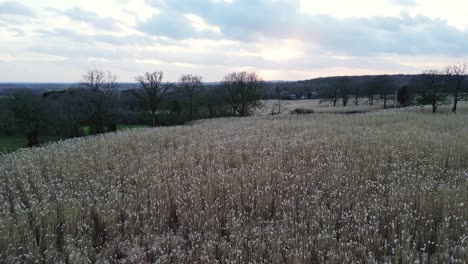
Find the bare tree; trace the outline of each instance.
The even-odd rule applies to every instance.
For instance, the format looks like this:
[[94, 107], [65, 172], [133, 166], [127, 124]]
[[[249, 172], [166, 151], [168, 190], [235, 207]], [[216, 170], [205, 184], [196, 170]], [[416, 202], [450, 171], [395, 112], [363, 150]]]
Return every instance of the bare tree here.
[[421, 98], [420, 102], [423, 104], [430, 104], [432, 107], [432, 113], [436, 113], [438, 106], [444, 104], [446, 99], [446, 95], [441, 93], [441, 90], [443, 85], [442, 80], [443, 82], [443, 74], [436, 70], [428, 70], [423, 73], [419, 78], [419, 82], [421, 93]]
[[359, 78], [353, 80], [350, 84], [351, 89], [352, 93], [352, 102], [353, 102], [355, 106], [359, 105], [359, 101], [361, 96], [362, 88], [362, 79], [361, 77], [357, 77]]
[[284, 105], [285, 105], [282, 99], [281, 90], [280, 86], [276, 84], [275, 89], [275, 93], [276, 101], [273, 106], [271, 113], [273, 115], [280, 115], [285, 109], [284, 110]]
[[138, 76], [135, 78], [138, 83], [139, 87], [135, 94], [137, 98], [141, 100], [144, 105], [146, 109], [150, 111], [152, 116], [152, 125], [155, 126], [157, 125], [157, 118], [156, 113], [160, 106], [162, 100], [168, 91], [171, 85], [162, 83], [163, 76], [163, 72], [156, 71], [151, 73], [147, 72], [142, 76]]
[[216, 85], [212, 86], [205, 86], [201, 93], [202, 95], [200, 99], [200, 104], [202, 108], [209, 118], [213, 118], [221, 116], [227, 116], [231, 114], [229, 105], [226, 105], [225, 99], [227, 96], [225, 89], [220, 85]]
[[245, 116], [249, 115], [253, 110], [261, 106], [260, 100], [260, 96], [259, 91], [263, 85], [263, 81], [259, 78], [255, 72], [247, 73], [249, 72], [235, 72], [226, 76], [223, 81], [222, 84], [228, 94], [226, 99], [229, 106], [230, 105], [234, 115]]
[[374, 77], [374, 78], [367, 81], [365, 85], [366, 87], [366, 91], [368, 99], [368, 104], [370, 105], [374, 105], [375, 96], [379, 93], [378, 92], [379, 87], [378, 82], [379, 82], [378, 77]]
[[386, 75], [382, 75], [377, 77], [374, 79], [374, 85], [373, 83], [374, 90], [378, 91], [380, 94], [383, 100], [385, 110], [387, 107], [388, 96], [393, 93], [395, 89], [395, 85], [393, 80], [390, 76]]
[[39, 136], [47, 129], [50, 122], [49, 118], [50, 114], [48, 110], [48, 106], [42, 97], [38, 95], [29, 94], [23, 93], [25, 94], [18, 94], [14, 96], [13, 105], [12, 109], [15, 115], [15, 119], [17, 123], [18, 127], [24, 131], [28, 142], [28, 147], [31, 147], [39, 145]]
[[332, 103], [335, 108], [339, 98], [339, 88], [337, 85], [333, 85], [330, 87], [328, 87], [325, 93], [324, 98], [320, 100], [320, 104], [321, 103], [325, 101], [328, 101]]
[[189, 114], [189, 121], [193, 120], [194, 104], [195, 97], [196, 97], [199, 91], [203, 85], [202, 82], [202, 77], [200, 76], [188, 74], [187, 75], [183, 75], [179, 80], [179, 85], [182, 89], [182, 91], [184, 95], [188, 100]]
[[349, 99], [350, 95], [349, 94], [349, 87], [350, 79], [347, 77], [341, 77], [337, 82], [337, 84], [339, 91], [340, 96], [342, 100], [342, 104], [343, 106], [347, 106]]
[[53, 120], [52, 125], [56, 132], [63, 136], [70, 137], [77, 137], [82, 136], [81, 123], [86, 120], [86, 115], [82, 98], [79, 89], [72, 88], [62, 91], [51, 91], [43, 94], [44, 98], [53, 110], [52, 115]]
[[459, 101], [466, 100], [468, 95], [468, 87], [463, 83], [467, 77], [468, 72], [468, 68], [467, 64], [460, 64], [458, 65], [452, 65], [445, 68], [444, 73], [444, 77], [448, 90], [452, 97], [453, 101], [452, 112], [456, 113], [457, 109], [457, 105]]
[[82, 80], [78, 84], [80, 94], [83, 100], [85, 111], [90, 128], [90, 134], [98, 134], [106, 132], [106, 125], [114, 121], [117, 111], [116, 89], [118, 85], [116, 81], [117, 77], [111, 73], [102, 71], [97, 69], [95, 70], [91, 70], [82, 76]]
[[396, 101], [397, 99], [400, 106], [401, 107], [405, 107], [411, 104], [413, 94], [412, 96], [412, 94], [410, 90], [408, 85], [403, 85], [398, 91]]

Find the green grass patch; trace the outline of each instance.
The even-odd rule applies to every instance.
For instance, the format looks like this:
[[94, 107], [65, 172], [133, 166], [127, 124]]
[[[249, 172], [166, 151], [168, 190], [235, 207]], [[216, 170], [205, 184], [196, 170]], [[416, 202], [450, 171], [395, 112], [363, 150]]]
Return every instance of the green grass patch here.
[[11, 152], [16, 150], [27, 146], [27, 139], [23, 136], [0, 136], [0, 153], [5, 152]]
[[[27, 147], [28, 142], [25, 136], [0, 136], [0, 153], [7, 153], [12, 152], [18, 149]], [[63, 138], [56, 136], [43, 136], [39, 138], [40, 143], [43, 144], [50, 142], [57, 141]], [[149, 127], [145, 125], [133, 125], [121, 124], [117, 126], [117, 130], [121, 130], [137, 128]], [[82, 129], [85, 135], [89, 135], [90, 131], [89, 126], [81, 126]]]
[[[120, 130], [131, 129], [138, 128], [142, 128], [149, 127], [146, 125], [134, 125], [125, 124], [121, 124], [117, 125], [117, 127], [118, 132]], [[81, 126], [82, 132], [83, 130], [84, 135], [90, 135], [90, 127], [86, 125], [85, 126]]]
[[[0, 153], [7, 153], [12, 152], [18, 149], [27, 147], [28, 142], [25, 136], [0, 136]], [[62, 137], [54, 136], [43, 136], [38, 138], [41, 145], [44, 144], [56, 141], [63, 139]]]
[[81, 126], [82, 132], [83, 130], [84, 135], [89, 135], [90, 133], [90, 127], [88, 126]]

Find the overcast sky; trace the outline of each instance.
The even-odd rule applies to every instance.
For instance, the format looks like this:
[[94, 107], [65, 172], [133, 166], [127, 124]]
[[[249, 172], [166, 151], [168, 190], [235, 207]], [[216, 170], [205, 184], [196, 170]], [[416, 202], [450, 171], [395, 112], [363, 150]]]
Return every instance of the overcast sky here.
[[36, 0], [0, 1], [0, 82], [18, 81], [61, 82], [76, 82], [89, 69], [109, 70], [118, 75], [120, 81], [134, 81], [134, 77], [148, 71], [164, 71], [166, 81], [176, 81], [181, 74], [191, 73], [203, 76], [205, 81], [218, 81], [232, 71], [255, 71], [266, 80], [289, 80], [308, 79], [321, 76], [396, 73], [418, 73], [426, 69], [439, 68], [452, 63], [468, 62], [468, 0], [238, 0]]

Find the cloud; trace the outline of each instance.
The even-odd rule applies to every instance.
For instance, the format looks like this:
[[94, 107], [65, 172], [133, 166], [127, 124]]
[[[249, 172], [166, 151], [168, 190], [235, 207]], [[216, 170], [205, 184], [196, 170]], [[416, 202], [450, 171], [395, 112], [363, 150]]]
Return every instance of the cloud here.
[[[184, 14], [192, 14], [201, 18], [209, 24], [219, 28], [224, 38], [236, 40], [248, 41], [252, 41], [259, 37], [264, 37], [282, 34], [287, 34], [295, 20], [299, 12], [300, 2], [295, 0], [276, 0], [272, 1], [262, 0], [238, 0], [230, 2], [221, 0], [217, 1], [209, 1], [197, 0], [188, 2], [180, 0], [154, 0], [149, 2], [161, 11], [161, 18], [164, 18], [164, 22], [179, 25]], [[165, 36], [176, 38], [180, 38], [180, 31], [184, 31], [186, 36], [202, 38], [210, 38], [210, 33], [200, 34], [194, 36], [188, 32], [190, 28], [184, 23], [179, 30], [167, 32], [163, 32]], [[143, 24], [143, 28], [156, 27], [161, 21], [157, 20], [153, 18]], [[146, 30], [146, 32], [161, 33], [158, 31], [150, 31]], [[216, 36], [211, 34], [211, 37]]]
[[[28, 1], [29, 7], [13, 2], [0, 3], [0, 59], [0, 80], [41, 80], [58, 78], [75, 81], [84, 70], [97, 67], [114, 71], [125, 81], [132, 81], [134, 77], [146, 71], [163, 70], [169, 80], [177, 80], [181, 74], [190, 72], [203, 75], [207, 81], [218, 81], [229, 72], [245, 69], [258, 71], [266, 79], [305, 79], [319, 76], [374, 73], [416, 73], [428, 68], [468, 59], [468, 30], [453, 25], [453, 9], [447, 9], [436, 0], [421, 1], [385, 0], [358, 0], [352, 3], [335, 0], [325, 2], [304, 0], [131, 0], [102, 0], [95, 2], [88, 0], [74, 2], [53, 0]], [[304, 2], [320, 6], [323, 2], [323, 8], [314, 12], [304, 12]], [[371, 10], [360, 8], [367, 3]], [[460, 26], [468, 20], [460, 18]], [[21, 77], [25, 71], [32, 75]], [[329, 2], [340, 4], [338, 8]]]
[[416, 6], [417, 4], [416, 0], [389, 0], [390, 3], [402, 6]]
[[[150, 2], [162, 12], [140, 26], [146, 33], [177, 39], [199, 38], [216, 39], [222, 38], [245, 42], [256, 42], [261, 38], [278, 39], [298, 39], [309, 42], [311, 46], [320, 45], [323, 50], [340, 54], [362, 56], [385, 53], [392, 54], [440, 54], [455, 55], [468, 52], [468, 31], [462, 31], [448, 24], [445, 20], [435, 19], [420, 15], [412, 16], [405, 12], [397, 16], [347, 17], [336, 17], [332, 15], [305, 14], [300, 12], [300, 1], [276, 0], [272, 1], [260, 0], [212, 1], [155, 0]], [[196, 32], [181, 16], [188, 13], [193, 14], [201, 18], [208, 23], [219, 28], [220, 34], [211, 34], [207, 32]], [[416, 1], [405, 1], [405, 5], [414, 5]], [[403, 1], [399, 0], [389, 0], [402, 5]]]
[[70, 18], [71, 20], [88, 24], [92, 26], [97, 29], [107, 30], [112, 31], [116, 31], [119, 29], [118, 25], [118, 21], [110, 17], [102, 17], [95, 13], [90, 11], [88, 11], [78, 7], [76, 7], [67, 10], [61, 14]]
[[34, 12], [28, 7], [20, 3], [12, 1], [7, 1], [9, 2], [0, 3], [0, 16], [3, 15], [8, 15], [25, 16], [29, 16], [29, 17], [33, 16]]
[[438, 55], [442, 54], [455, 56], [468, 53], [468, 47], [463, 43], [468, 43], [468, 32], [461, 31], [449, 25], [443, 20], [435, 20], [422, 16], [411, 17], [405, 13], [400, 17], [344, 18], [340, 19], [327, 16], [315, 16], [303, 21], [302, 30], [301, 34], [308, 36], [309, 40], [317, 43], [323, 48], [341, 54], [357, 56], [379, 54], [385, 53], [390, 54], [421, 55], [419, 54], [434, 55]]
[[173, 11], [168, 11], [154, 15], [150, 18], [138, 26], [138, 29], [144, 32], [158, 36], [163, 36], [178, 40], [192, 38], [197, 37], [197, 33], [193, 27], [190, 24], [188, 20], [184, 18], [182, 14], [171, 12]]

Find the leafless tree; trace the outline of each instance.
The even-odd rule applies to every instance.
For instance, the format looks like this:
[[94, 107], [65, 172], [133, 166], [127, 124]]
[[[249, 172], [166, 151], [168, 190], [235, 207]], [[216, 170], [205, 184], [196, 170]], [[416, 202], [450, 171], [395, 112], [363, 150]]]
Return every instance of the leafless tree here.
[[366, 91], [368, 99], [368, 104], [373, 106], [375, 97], [378, 92], [378, 77], [376, 77], [372, 79], [367, 81], [365, 85], [366, 87]]
[[324, 98], [320, 100], [320, 103], [328, 101], [332, 103], [335, 108], [339, 98], [339, 88], [337, 85], [333, 85], [329, 87], [328, 87], [325, 93]]
[[382, 75], [375, 78], [374, 83], [375, 90], [379, 92], [381, 96], [383, 100], [385, 110], [387, 107], [388, 96], [393, 93], [395, 89], [395, 85], [393, 80], [390, 76], [386, 75]]
[[339, 91], [340, 96], [342, 100], [342, 104], [343, 106], [347, 106], [349, 99], [350, 95], [349, 94], [349, 89], [350, 79], [347, 77], [341, 77], [337, 82], [337, 84]]
[[13, 105], [12, 109], [14, 113], [16, 122], [18, 127], [24, 131], [28, 142], [28, 147], [31, 147], [39, 145], [39, 137], [48, 127], [50, 123], [49, 117], [50, 117], [48, 106], [41, 96], [27, 93], [19, 93], [14, 96]]
[[188, 74], [187, 75], [183, 75], [179, 80], [179, 85], [182, 90], [183, 95], [187, 98], [188, 102], [189, 112], [189, 120], [193, 120], [194, 105], [194, 101], [199, 91], [203, 85], [202, 82], [202, 77], [200, 76]]
[[168, 91], [171, 85], [162, 83], [163, 76], [163, 72], [157, 71], [151, 73], [147, 72], [142, 76], [138, 76], [135, 78], [140, 88], [136, 92], [136, 97], [141, 100], [145, 108], [151, 112], [152, 118], [152, 125], [155, 126], [157, 125], [157, 118], [156, 113], [160, 106], [162, 100]]
[[271, 113], [273, 115], [280, 115], [285, 110], [284, 107], [285, 104], [282, 99], [281, 91], [281, 87], [278, 85], [276, 85], [275, 88], [275, 93], [276, 101], [273, 106]]
[[80, 90], [74, 87], [64, 91], [53, 91], [44, 93], [43, 97], [46, 102], [51, 108], [53, 122], [52, 123], [54, 130], [62, 136], [69, 137], [78, 137], [82, 135], [81, 124], [83, 121], [87, 121], [87, 118], [84, 106], [85, 102], [83, 100], [82, 95]]
[[263, 81], [259, 78], [255, 72], [235, 72], [226, 76], [223, 81], [222, 84], [228, 94], [226, 99], [232, 110], [234, 115], [245, 116], [249, 115], [253, 110], [261, 106], [260, 100], [260, 96], [259, 92], [263, 85]]
[[117, 77], [111, 73], [95, 69], [89, 71], [83, 75], [81, 80], [78, 85], [79, 89], [79, 93], [82, 98], [88, 122], [89, 122], [91, 134], [98, 134], [106, 132], [106, 123], [113, 122], [117, 111], [116, 89], [118, 85], [116, 81]]
[[441, 90], [443, 85], [442, 80], [443, 82], [443, 74], [436, 70], [428, 70], [423, 73], [419, 78], [419, 83], [421, 91], [421, 97], [422, 95], [421, 102], [423, 104], [430, 104], [432, 107], [432, 113], [436, 113], [438, 106], [444, 104], [446, 99], [446, 95], [441, 93]]
[[453, 99], [452, 113], [456, 113], [457, 109], [457, 105], [459, 101], [466, 100], [468, 95], [468, 87], [463, 83], [467, 79], [468, 71], [468, 64], [459, 64], [457, 65], [452, 65], [445, 68], [444, 73], [444, 77], [447, 88]]
[[353, 80], [350, 84], [351, 89], [353, 94], [352, 95], [352, 100], [355, 106], [359, 105], [359, 101], [361, 96], [362, 88], [362, 78], [360, 77], [358, 77], [358, 79]]

